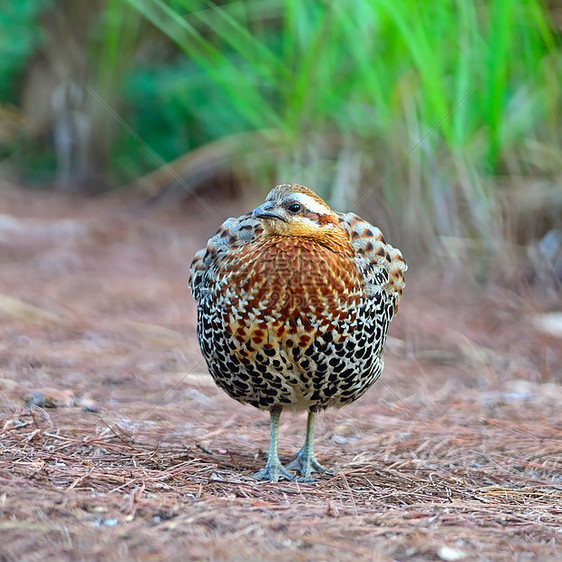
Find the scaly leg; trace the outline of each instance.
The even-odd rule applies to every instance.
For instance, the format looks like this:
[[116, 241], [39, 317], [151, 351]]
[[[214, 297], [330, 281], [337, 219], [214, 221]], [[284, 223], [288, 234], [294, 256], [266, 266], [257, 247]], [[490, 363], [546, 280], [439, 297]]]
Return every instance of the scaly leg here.
[[265, 467], [253, 475], [254, 478], [262, 480], [268, 480], [272, 482], [278, 482], [280, 477], [286, 478], [288, 480], [292, 480], [294, 475], [287, 471], [286, 468], [282, 465], [278, 456], [278, 431], [279, 421], [282, 409], [281, 408], [277, 408], [270, 411], [270, 442], [267, 462]]
[[310, 409], [308, 415], [306, 436], [304, 445], [296, 455], [293, 461], [288, 464], [286, 468], [290, 470], [294, 470], [300, 473], [303, 477], [308, 478], [312, 472], [325, 473], [325, 472], [330, 473], [330, 471], [322, 466], [317, 460], [314, 455], [313, 447], [314, 429], [314, 424], [316, 412], [314, 409]]

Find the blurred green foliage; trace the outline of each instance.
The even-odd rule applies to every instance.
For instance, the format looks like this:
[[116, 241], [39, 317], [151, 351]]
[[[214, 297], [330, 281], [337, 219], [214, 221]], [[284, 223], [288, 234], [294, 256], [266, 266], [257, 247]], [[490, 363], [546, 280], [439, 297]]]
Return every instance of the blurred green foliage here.
[[[331, 2], [319, 0], [257, 0], [212, 2], [207, 0], [106, 0], [93, 4], [81, 55], [88, 63], [76, 78], [86, 85], [90, 100], [81, 110], [90, 116], [99, 164], [110, 186], [125, 182], [186, 154], [204, 148], [212, 166], [214, 153], [225, 157], [223, 140], [232, 138], [224, 164], [250, 184], [268, 187], [277, 180], [307, 183], [340, 207], [353, 207], [397, 224], [400, 232], [422, 250], [448, 238], [473, 238], [489, 246], [505, 240], [508, 230], [499, 177], [550, 177], [560, 171], [561, 153], [560, 34], [540, 0], [360, 0], [353, 2]], [[21, 34], [20, 54], [0, 76], [20, 74], [42, 34]], [[49, 2], [19, 0], [11, 12], [29, 23]], [[171, 166], [190, 185], [190, 168]], [[5, 49], [14, 33], [7, 27], [0, 48]], [[1, 14], [0, 27], [9, 17]], [[235, 140], [244, 132], [244, 143]]]
[[27, 63], [42, 43], [43, 37], [38, 22], [39, 15], [52, 5], [52, 0], [20, 0], [16, 2], [4, 1], [0, 10], [0, 98], [3, 102], [18, 103], [17, 86], [18, 80], [25, 71]]
[[[403, 224], [408, 238], [419, 242], [420, 248], [431, 247], [444, 237], [468, 237], [482, 240], [489, 247], [505, 239], [506, 229], [496, 177], [506, 175], [548, 175], [554, 173], [560, 157], [560, 42], [541, 3], [535, 0], [491, 0], [419, 2], [415, 0], [365, 0], [347, 3], [306, 0], [227, 2], [220, 4], [198, 0], [127, 0], [138, 11], [181, 49], [185, 56], [174, 66], [180, 77], [168, 74], [150, 109], [176, 123], [175, 134], [182, 128], [189, 147], [241, 130], [255, 131], [256, 148], [239, 155], [261, 184], [266, 177], [309, 184], [341, 206], [371, 204], [373, 213], [384, 204], [390, 219]], [[552, 161], [541, 156], [546, 147], [552, 148], [558, 157]]]

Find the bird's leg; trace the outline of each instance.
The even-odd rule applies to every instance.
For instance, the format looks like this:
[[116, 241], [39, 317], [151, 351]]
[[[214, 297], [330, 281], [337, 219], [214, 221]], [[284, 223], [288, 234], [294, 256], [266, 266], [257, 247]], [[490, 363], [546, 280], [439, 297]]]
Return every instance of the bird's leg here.
[[304, 445], [296, 455], [293, 461], [288, 464], [286, 468], [290, 470], [294, 470], [298, 472], [304, 477], [306, 478], [310, 476], [312, 472], [324, 473], [326, 472], [330, 473], [330, 471], [322, 466], [317, 460], [314, 455], [313, 447], [314, 429], [314, 425], [316, 412], [315, 408], [311, 408], [308, 414], [306, 436]]
[[278, 456], [278, 431], [279, 421], [282, 409], [277, 408], [270, 411], [270, 442], [267, 462], [265, 467], [253, 475], [254, 478], [262, 480], [268, 480], [272, 482], [278, 482], [279, 478], [282, 477], [292, 481], [294, 474], [288, 472], [284, 466], [282, 465]]

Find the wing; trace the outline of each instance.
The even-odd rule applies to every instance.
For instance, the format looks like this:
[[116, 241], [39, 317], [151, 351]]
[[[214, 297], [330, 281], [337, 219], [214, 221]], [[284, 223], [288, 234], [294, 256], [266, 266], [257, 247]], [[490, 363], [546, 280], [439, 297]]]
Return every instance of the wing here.
[[408, 269], [403, 257], [399, 250], [386, 243], [380, 229], [367, 222], [354, 213], [345, 214], [336, 212], [341, 226], [349, 232], [351, 243], [356, 255], [355, 260], [358, 267], [363, 275], [367, 296], [373, 297], [380, 292], [382, 288], [394, 304], [394, 312], [396, 313], [404, 285], [404, 272]]
[[221, 226], [213, 237], [209, 239], [206, 247], [197, 252], [190, 267], [190, 274], [189, 285], [195, 299], [199, 301], [207, 294], [212, 278], [212, 266], [223, 254], [233, 248], [247, 243], [255, 239], [262, 234], [263, 230], [258, 220], [253, 218], [251, 212], [239, 217], [227, 219]]

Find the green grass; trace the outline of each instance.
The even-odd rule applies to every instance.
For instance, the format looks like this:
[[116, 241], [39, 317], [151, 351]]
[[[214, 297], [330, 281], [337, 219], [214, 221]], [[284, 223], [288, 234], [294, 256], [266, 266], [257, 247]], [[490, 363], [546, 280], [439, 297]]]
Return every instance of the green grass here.
[[[557, 173], [561, 144], [560, 43], [539, 0], [360, 0], [353, 2], [330, 2], [319, 0], [259, 0], [215, 2], [200, 0], [109, 0], [91, 22], [89, 52], [92, 70], [87, 82], [106, 106], [96, 99], [90, 104], [101, 152], [111, 155], [108, 167], [115, 178], [136, 177], [196, 149], [213, 160], [214, 147], [219, 147], [226, 166], [262, 191], [278, 181], [302, 182], [316, 189], [338, 207], [354, 209], [382, 223], [419, 253], [454, 240], [475, 239], [486, 251], [497, 252], [508, 234], [500, 203], [506, 198], [499, 186], [498, 177], [545, 176]], [[120, 126], [108, 108], [112, 108], [139, 136]], [[236, 139], [241, 132], [245, 142], [225, 142], [221, 139]]]
[[[274, 180], [308, 183], [343, 206], [366, 207], [368, 213], [384, 215], [408, 238], [416, 238], [421, 250], [450, 237], [474, 237], [492, 244], [506, 235], [498, 221], [498, 190], [494, 176], [509, 173], [542, 173], [525, 153], [530, 140], [555, 147], [560, 135], [558, 118], [560, 95], [552, 74], [552, 64], [559, 65], [560, 53], [540, 3], [534, 0], [449, 1], [377, 0], [350, 2], [293, 1], [228, 2], [218, 8], [211, 2], [191, 0], [128, 0], [129, 5], [137, 10], [181, 49], [193, 74], [184, 86], [188, 95], [190, 83], [200, 83], [221, 107], [204, 107], [190, 116], [202, 135], [214, 141], [222, 132], [232, 133], [232, 120], [237, 122], [236, 130], [256, 131], [256, 149], [239, 155], [257, 183], [268, 185]], [[186, 107], [193, 99], [185, 95]]]

